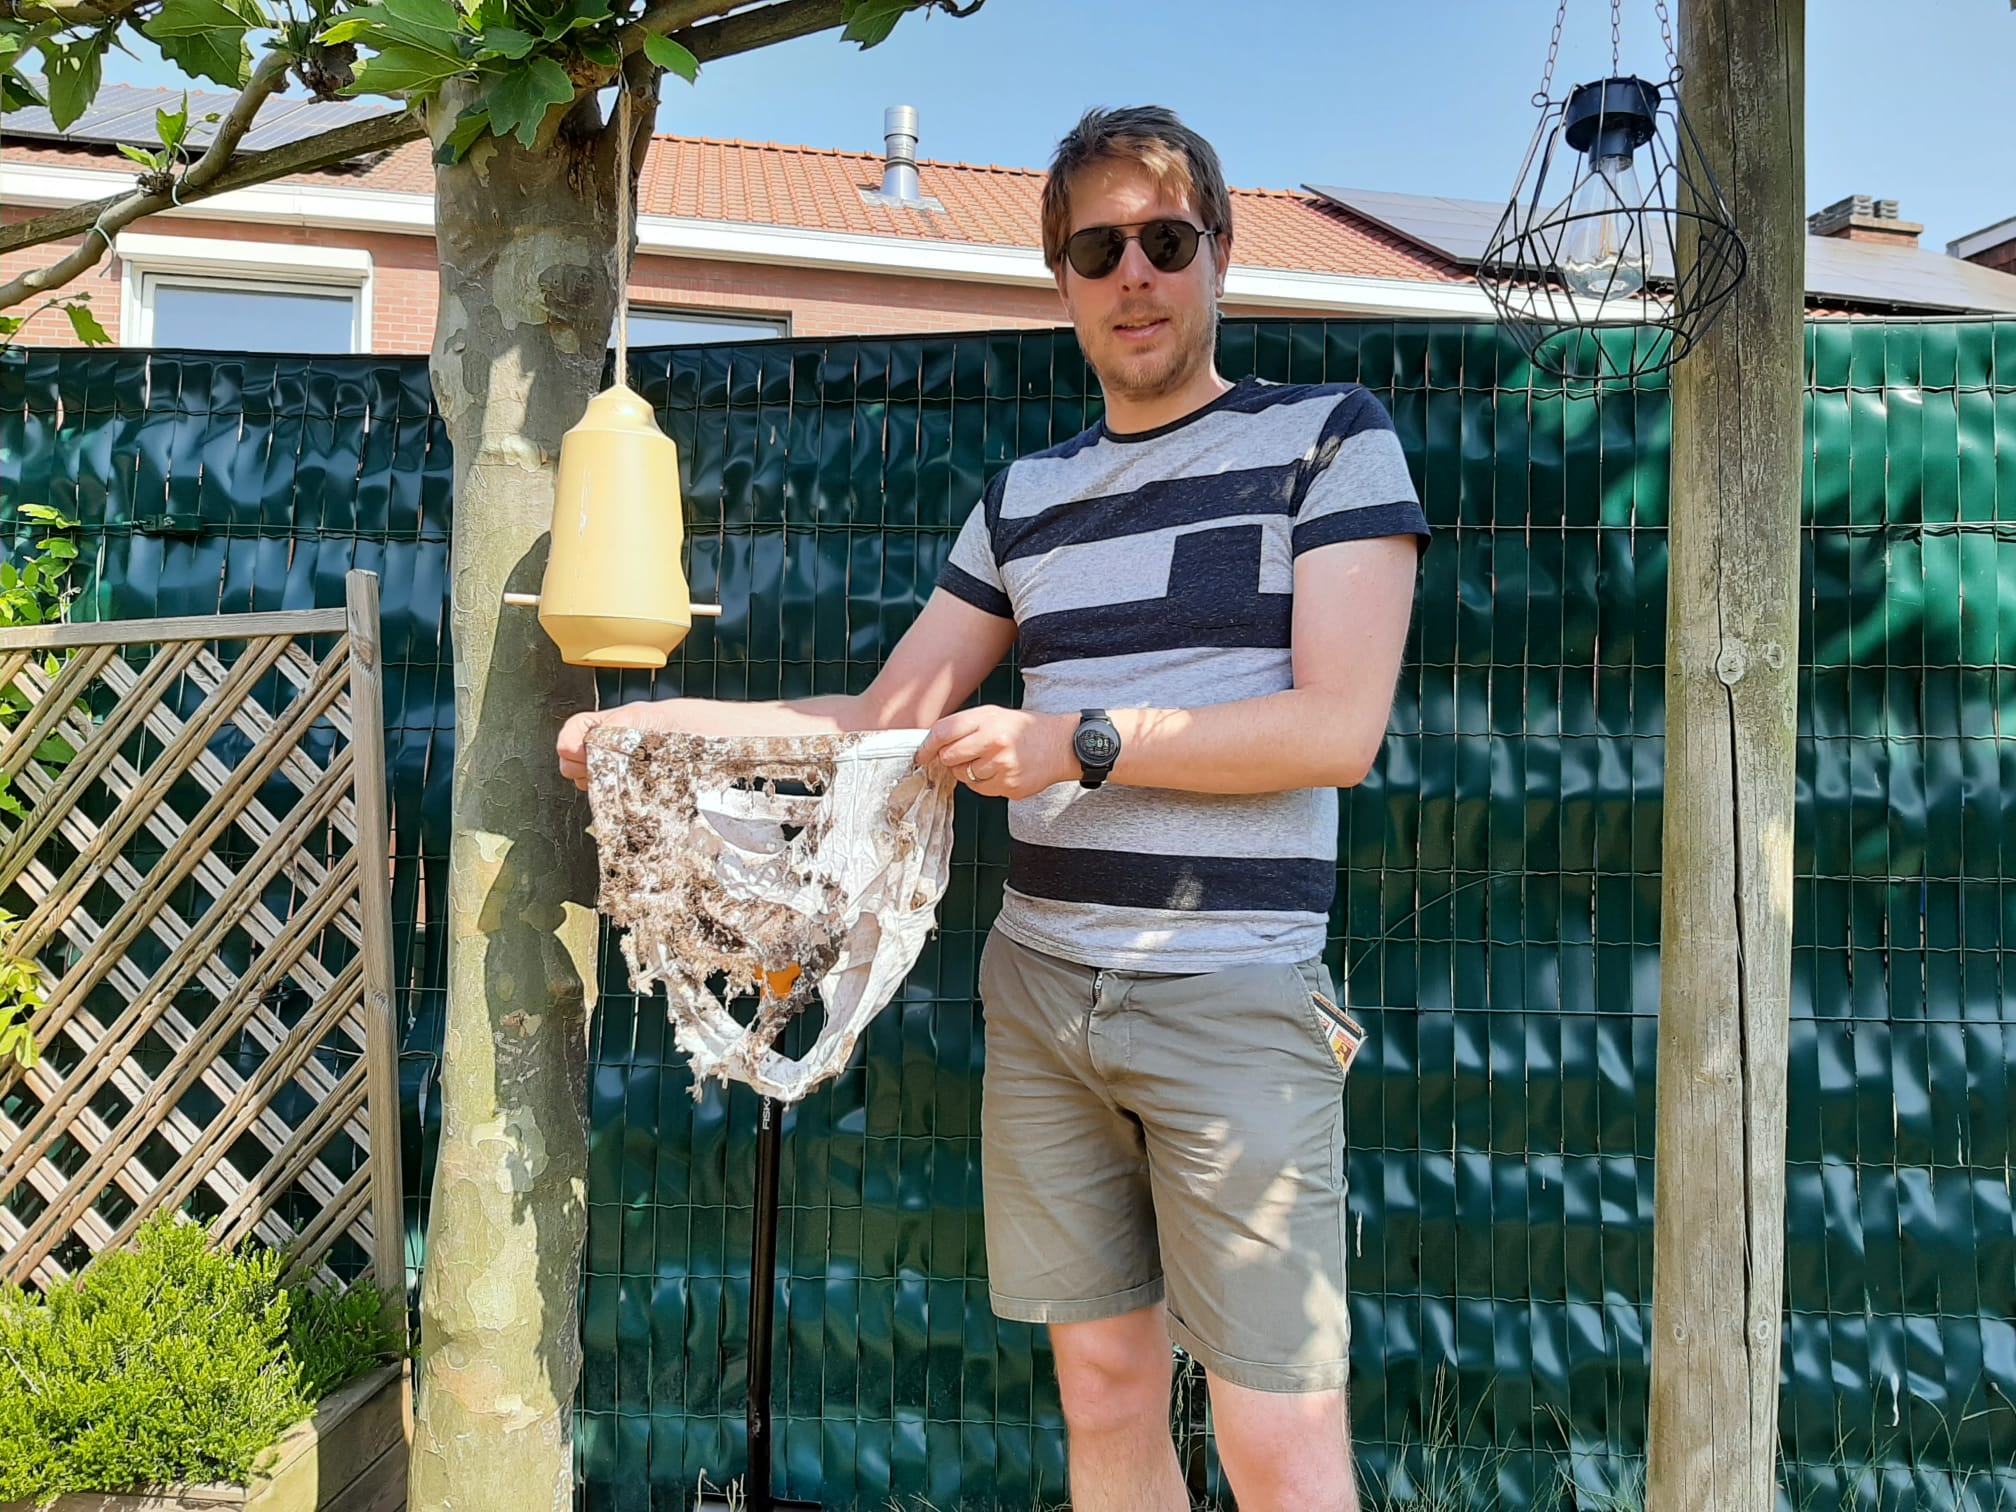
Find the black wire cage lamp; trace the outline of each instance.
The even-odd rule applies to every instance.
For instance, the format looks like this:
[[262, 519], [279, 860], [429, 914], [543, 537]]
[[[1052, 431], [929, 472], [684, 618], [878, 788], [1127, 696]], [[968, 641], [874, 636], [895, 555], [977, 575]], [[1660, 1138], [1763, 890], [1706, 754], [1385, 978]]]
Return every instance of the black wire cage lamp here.
[[1620, 0], [1611, 0], [1612, 75], [1552, 97], [1552, 81], [1568, 4], [1560, 0], [1541, 87], [1532, 100], [1542, 113], [1510, 200], [1478, 265], [1478, 279], [1500, 320], [1537, 367], [1553, 376], [1632, 379], [1667, 368], [1687, 354], [1718, 317], [1746, 271], [1746, 250], [1678, 97], [1681, 78], [1666, 0], [1656, 3], [1666, 48], [1668, 75], [1658, 83], [1621, 71]]

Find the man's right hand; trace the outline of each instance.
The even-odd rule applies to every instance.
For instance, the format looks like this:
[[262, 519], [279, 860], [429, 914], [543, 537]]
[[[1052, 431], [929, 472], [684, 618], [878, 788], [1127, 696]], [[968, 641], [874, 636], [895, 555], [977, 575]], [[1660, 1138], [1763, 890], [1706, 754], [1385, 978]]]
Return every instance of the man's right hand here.
[[679, 731], [704, 714], [705, 700], [692, 699], [638, 700], [607, 709], [580, 712], [566, 720], [555, 743], [561, 774], [584, 792], [588, 789], [587, 742], [590, 731], [603, 726], [632, 727], [650, 730]]
[[557, 740], [558, 763], [562, 776], [573, 782], [575, 786], [585, 792], [589, 787], [586, 746], [589, 732], [601, 725], [616, 722], [623, 710], [616, 709], [584, 711], [571, 716], [563, 726]]

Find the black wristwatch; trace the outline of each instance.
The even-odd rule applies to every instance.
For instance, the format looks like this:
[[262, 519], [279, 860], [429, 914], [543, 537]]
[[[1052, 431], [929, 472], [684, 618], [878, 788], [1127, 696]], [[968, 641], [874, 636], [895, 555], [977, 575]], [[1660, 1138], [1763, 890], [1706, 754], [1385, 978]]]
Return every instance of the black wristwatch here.
[[1080, 720], [1073, 737], [1073, 749], [1081, 767], [1081, 788], [1096, 789], [1103, 785], [1112, 771], [1122, 748], [1118, 731], [1104, 710], [1089, 709], [1081, 711]]

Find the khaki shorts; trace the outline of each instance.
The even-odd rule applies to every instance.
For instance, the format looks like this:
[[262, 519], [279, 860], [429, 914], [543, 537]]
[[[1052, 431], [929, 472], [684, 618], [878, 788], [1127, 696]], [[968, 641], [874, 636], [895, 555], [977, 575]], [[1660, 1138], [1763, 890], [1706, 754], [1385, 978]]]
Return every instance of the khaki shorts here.
[[1347, 1249], [1342, 1092], [1345, 1074], [1315, 1000], [1332, 994], [1322, 962], [1252, 966], [1194, 976], [1094, 970], [1019, 945], [996, 930], [984, 951], [979, 981], [987, 1025], [982, 1117], [986, 1237], [993, 1311], [1005, 1318], [1048, 1324], [1104, 1320], [1166, 1300], [1171, 1338], [1214, 1374], [1234, 1384], [1263, 1391], [1306, 1392], [1342, 1387], [1348, 1374]]

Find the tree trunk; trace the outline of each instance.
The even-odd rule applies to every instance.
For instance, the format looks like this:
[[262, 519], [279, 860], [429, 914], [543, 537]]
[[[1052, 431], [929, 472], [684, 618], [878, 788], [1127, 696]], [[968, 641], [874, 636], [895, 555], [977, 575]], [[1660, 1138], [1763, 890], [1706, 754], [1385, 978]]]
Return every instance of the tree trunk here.
[[[579, 1375], [578, 1296], [586, 1217], [586, 1026], [595, 986], [595, 861], [585, 800], [556, 770], [555, 737], [566, 716], [592, 704], [592, 674], [564, 665], [531, 610], [503, 607], [502, 593], [541, 588], [559, 443], [599, 387], [617, 293], [616, 148], [592, 97], [543, 131], [535, 148], [485, 137], [460, 163], [437, 169], [436, 216], [442, 294], [430, 372], [454, 453], [455, 513], [451, 553], [456, 732], [448, 903], [448, 1005], [440, 1084], [441, 1133], [428, 1230], [410, 1500], [415, 1512], [560, 1512], [573, 1505], [572, 1410]], [[471, 92], [456, 82], [429, 111], [438, 142]], [[655, 80], [634, 113], [643, 139], [655, 114]]]
[[1706, 341], [1674, 369], [1657, 1136], [1655, 1254], [1647, 1512], [1771, 1512], [1775, 1502], [1783, 1268], [1785, 1105], [1790, 967], [1804, 290], [1804, 0], [1689, 0], [1680, 17], [1685, 104], [1749, 251], [1749, 274]]

